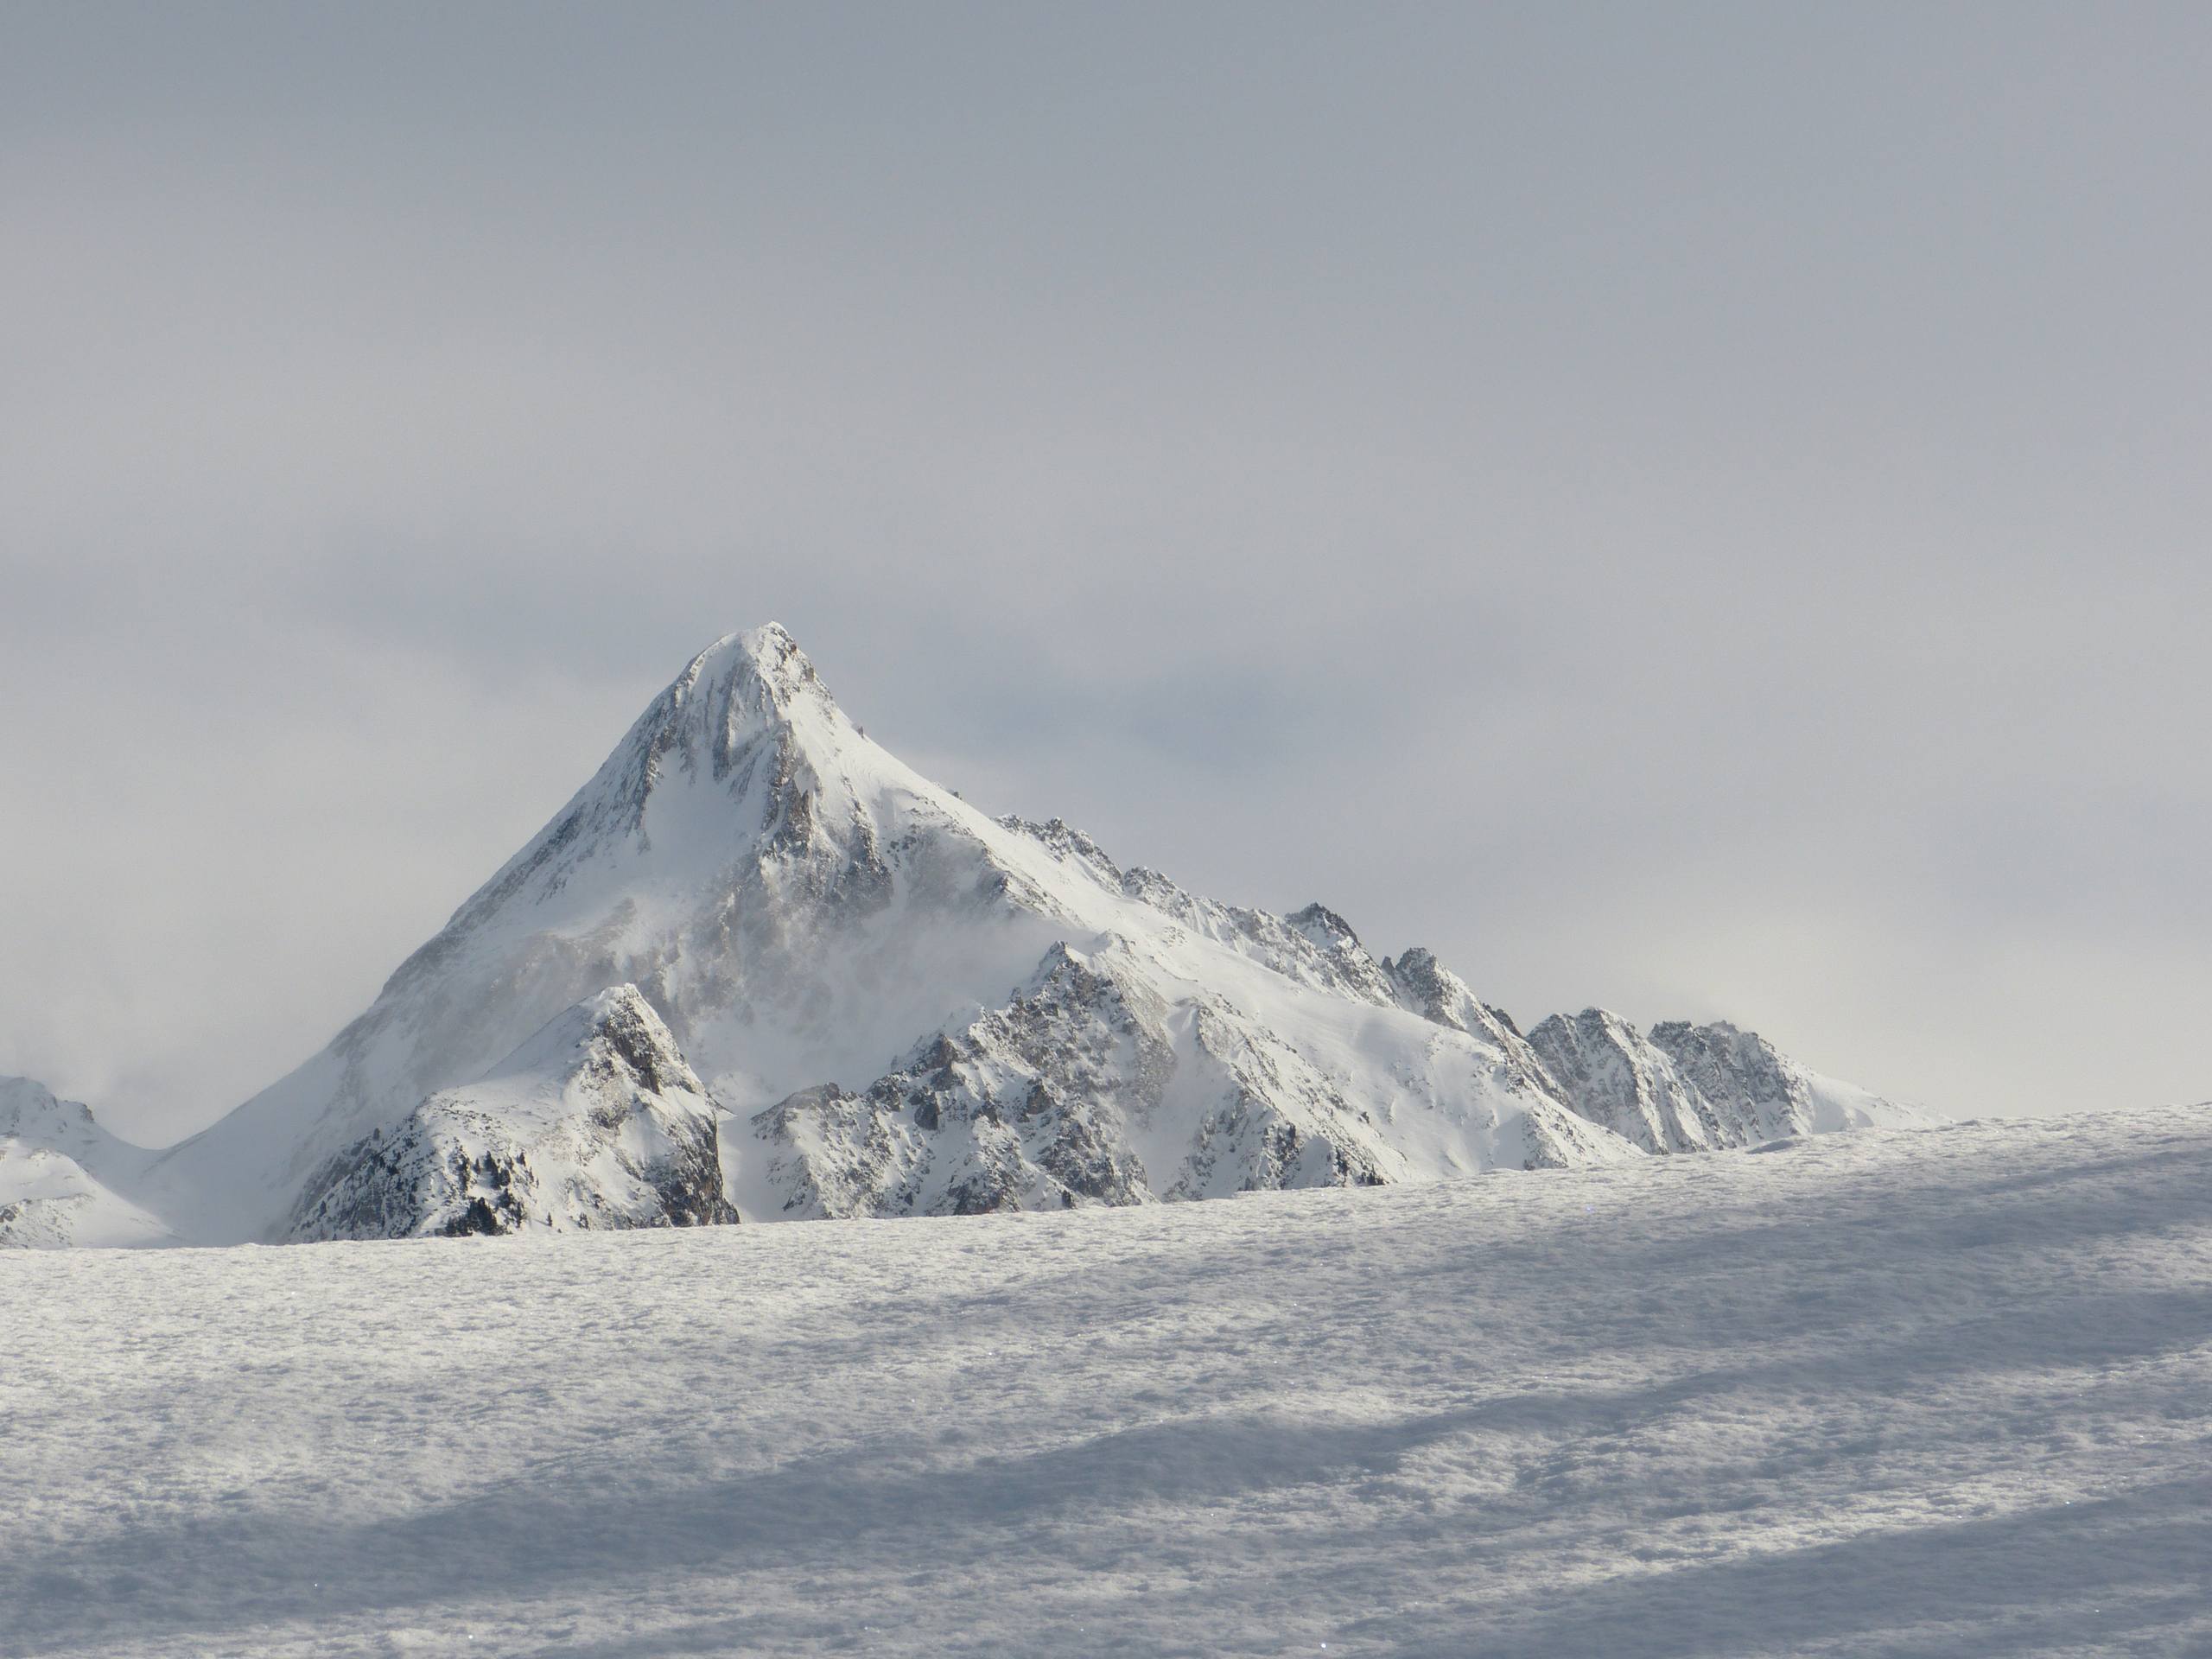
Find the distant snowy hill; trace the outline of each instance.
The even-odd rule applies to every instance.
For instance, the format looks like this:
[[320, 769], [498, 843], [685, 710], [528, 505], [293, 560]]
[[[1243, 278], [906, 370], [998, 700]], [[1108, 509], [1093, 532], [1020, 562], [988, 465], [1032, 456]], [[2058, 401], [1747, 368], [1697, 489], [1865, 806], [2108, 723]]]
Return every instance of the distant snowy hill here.
[[0, 1077], [0, 1247], [125, 1247], [178, 1242], [164, 1224], [111, 1190], [105, 1182], [132, 1183], [153, 1155], [116, 1139], [98, 1124], [83, 1103], [60, 1100], [41, 1084], [22, 1077]]
[[[709, 646], [658, 696], [572, 802], [393, 975], [373, 1005], [312, 1060], [135, 1177], [129, 1194], [194, 1240], [217, 1242], [512, 1229], [961, 1212], [1211, 1197], [1255, 1189], [1397, 1183], [1494, 1168], [1580, 1166], [1917, 1116], [1818, 1077], [1732, 1027], [1662, 1027], [1646, 1038], [1598, 1012], [1523, 1035], [1424, 950], [1377, 962], [1341, 918], [1319, 905], [1285, 917], [1196, 897], [1154, 870], [1125, 869], [1067, 824], [992, 819], [904, 766], [846, 717], [792, 639], [773, 624]], [[575, 1022], [611, 997], [652, 1019], [653, 1059], [634, 1077], [580, 1086]], [[724, 1192], [702, 1194], [696, 1173], [710, 1147]]]

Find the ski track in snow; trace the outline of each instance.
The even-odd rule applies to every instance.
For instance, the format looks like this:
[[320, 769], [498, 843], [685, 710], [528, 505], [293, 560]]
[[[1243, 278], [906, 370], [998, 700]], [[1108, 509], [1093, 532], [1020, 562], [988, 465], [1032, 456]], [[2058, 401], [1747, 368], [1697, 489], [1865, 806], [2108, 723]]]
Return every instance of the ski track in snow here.
[[1067, 1214], [200, 1250], [0, 1254], [0, 1654], [640, 1656], [710, 1653], [1276, 1655], [2203, 1654], [2212, 1643], [2212, 1107], [1827, 1136], [1762, 1153]]

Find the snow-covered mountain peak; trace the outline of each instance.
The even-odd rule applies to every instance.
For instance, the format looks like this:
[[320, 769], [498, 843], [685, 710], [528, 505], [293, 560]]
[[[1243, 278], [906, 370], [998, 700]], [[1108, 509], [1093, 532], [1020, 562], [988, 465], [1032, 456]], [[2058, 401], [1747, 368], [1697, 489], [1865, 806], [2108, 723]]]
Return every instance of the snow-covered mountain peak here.
[[767, 735], [807, 752], [809, 760], [834, 766], [837, 753], [864, 741], [791, 636], [780, 625], [773, 624], [725, 636], [695, 657], [639, 723], [657, 766], [672, 757], [683, 766], [709, 764], [717, 777], [728, 776], [755, 741]]
[[804, 702], [832, 709], [836, 702], [791, 633], [780, 624], [770, 621], [757, 627], [728, 632], [695, 654], [641, 719], [640, 725], [656, 724], [655, 715], [700, 706], [734, 707], [742, 715], [770, 721], [785, 718]]
[[1650, 1152], [1695, 1151], [1858, 1127], [1911, 1125], [1927, 1121], [1917, 1110], [1820, 1075], [1783, 1055], [1759, 1034], [1725, 1023], [1661, 1022], [1645, 1036], [1617, 1014], [1593, 1007], [1571, 1020], [1554, 1015], [1529, 1032], [1529, 1039], [1568, 1102], [1581, 1114], [1610, 1128]]
[[1254, 1187], [1396, 1180], [1741, 1144], [1774, 1122], [1808, 1122], [1807, 1095], [1710, 1124], [1665, 1050], [1597, 1010], [1574, 1023], [1569, 1076], [1425, 950], [1378, 963], [1343, 917], [1317, 903], [1287, 915], [1200, 897], [1147, 867], [1124, 867], [1063, 819], [989, 818], [886, 753], [844, 714], [789, 632], [773, 624], [717, 639], [656, 696], [582, 791], [394, 973], [376, 1001], [320, 1054], [153, 1166], [141, 1191], [181, 1232], [210, 1241], [486, 1226], [646, 1224], [715, 1217], [698, 1174], [719, 1157], [729, 1203], [747, 1217], [1208, 1197]]
[[864, 804], [906, 770], [866, 739], [839, 707], [791, 634], [773, 623], [724, 637], [696, 655], [645, 709], [599, 770], [558, 817], [466, 906], [458, 919], [504, 903], [518, 891], [556, 892], [572, 869], [617, 849], [649, 852], [658, 839], [681, 855], [714, 860], [748, 843], [780, 842], [798, 852], [827, 841], [840, 852], [855, 818], [865, 819]]
[[999, 827], [1038, 842], [1059, 861], [1085, 868], [1104, 885], [1117, 891], [1123, 887], [1124, 874], [1119, 866], [1090, 836], [1056, 817], [1040, 823], [1030, 823], [1015, 815], [1007, 815], [994, 821]]
[[1566, 1096], [1519, 1027], [1503, 1010], [1482, 1001], [1462, 979], [1425, 947], [1414, 946], [1394, 959], [1385, 958], [1379, 968], [1400, 1003], [1433, 1023], [1465, 1033], [1497, 1048], [1518, 1074], [1547, 1095], [1563, 1101]]
[[1669, 1058], [1677, 1072], [1715, 1106], [1724, 1119], [1757, 1127], [1770, 1138], [1864, 1127], [1908, 1126], [1929, 1121], [1917, 1108], [1878, 1097], [1855, 1085], [1822, 1076], [1789, 1057], [1756, 1032], [1744, 1031], [1724, 1020], [1696, 1026], [1684, 1020], [1656, 1024], [1649, 1035], [1652, 1046]]
[[1637, 1038], [1636, 1028], [1628, 1020], [1609, 1009], [1590, 1006], [1573, 1015], [1554, 1014], [1547, 1018], [1536, 1029], [1549, 1027], [1570, 1027], [1581, 1033], [1585, 1040], [1603, 1039], [1618, 1043], [1630, 1043]]
[[1363, 949], [1355, 931], [1342, 917], [1317, 901], [1286, 916], [1285, 920], [1324, 951], [1333, 954]]

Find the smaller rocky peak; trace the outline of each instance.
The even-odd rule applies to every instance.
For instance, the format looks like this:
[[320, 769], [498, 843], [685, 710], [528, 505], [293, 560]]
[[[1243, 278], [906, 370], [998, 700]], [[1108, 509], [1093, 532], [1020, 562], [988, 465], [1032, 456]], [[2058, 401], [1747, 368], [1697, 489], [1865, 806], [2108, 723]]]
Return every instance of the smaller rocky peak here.
[[1665, 1052], [1639, 1034], [1627, 1020], [1608, 1010], [1591, 1007], [1573, 1018], [1553, 1015], [1531, 1030], [1527, 1039], [1551, 1074], [1561, 1101], [1578, 1115], [1625, 1138], [1648, 1153], [1666, 1154], [1698, 1150], [1713, 1144], [1713, 1126], [1707, 1103], [1681, 1076]]
[[1793, 1065], [1774, 1046], [1754, 1032], [1743, 1031], [1725, 1020], [1700, 1025], [1677, 1020], [1659, 1023], [1652, 1028], [1651, 1041], [1704, 1093], [1717, 1103], [1801, 1104], [1804, 1089]]
[[1032, 989], [1058, 982], [1086, 970], [1089, 962], [1084, 955], [1077, 951], [1065, 940], [1054, 941], [1043, 955], [1028, 982], [1027, 988]]
[[1327, 951], [1364, 950], [1355, 931], [1342, 917], [1317, 901], [1285, 918], [1290, 926]]
[[92, 1122], [89, 1109], [78, 1103], [60, 1100], [47, 1086], [29, 1077], [0, 1076], [0, 1135], [35, 1138], [55, 1129]]
[[1481, 1001], [1461, 978], [1424, 947], [1411, 947], [1395, 959], [1386, 958], [1381, 967], [1408, 1006], [1432, 1021], [1474, 1031], [1478, 1027], [1522, 1038], [1519, 1027], [1503, 1009]]
[[635, 985], [626, 983], [605, 990], [580, 1006], [588, 1018], [590, 1039], [640, 1086], [658, 1094], [680, 1089], [696, 1093], [705, 1092], [664, 1022]]
[[1650, 1042], [1680, 1063], [1696, 1061], [1736, 1069], [1768, 1069], [1782, 1061], [1780, 1052], [1756, 1032], [1745, 1031], [1725, 1020], [1697, 1025], [1685, 1020], [1662, 1021], [1651, 1027]]
[[564, 1079], [587, 1076], [632, 1090], [662, 1095], [683, 1090], [702, 1096], [706, 1092], [660, 1014], [634, 984], [624, 983], [609, 987], [569, 1007], [531, 1035], [479, 1081], [490, 1084], [510, 1079]]
[[[1316, 952], [1325, 967], [1325, 977], [1337, 993], [1385, 1007], [1395, 1006], [1398, 1001], [1391, 982], [1343, 918], [1323, 905], [1313, 903], [1281, 921], [1293, 938]], [[1268, 923], [1255, 916], [1257, 931], [1264, 936]]]
[[[1665, 1053], [1644, 1039], [1627, 1020], [1606, 1009], [1592, 1007], [1572, 1016], [1553, 1014], [1529, 1029], [1525, 1039], [1555, 1077], [1573, 1093], [1578, 1085], [1604, 1076], [1615, 1078], [1618, 1088], [1640, 1097], [1653, 1088], [1650, 1074], [1655, 1065], [1662, 1071], [1669, 1069]], [[1571, 1097], [1569, 1103], [1584, 1109]]]
[[1552, 1015], [1543, 1021], [1529, 1034], [1533, 1041], [1536, 1032], [1551, 1028], [1572, 1033], [1578, 1041], [1631, 1050], [1642, 1046], [1642, 1039], [1632, 1023], [1609, 1009], [1592, 1006], [1573, 1016]]
[[1125, 880], [1122, 871], [1090, 836], [1056, 817], [1038, 823], [1010, 814], [995, 820], [1001, 827], [1039, 842], [1061, 861], [1087, 867], [1112, 887], [1121, 887]]
[[1381, 964], [1382, 970], [1400, 992], [1408, 1007], [1434, 1023], [1455, 1025], [1460, 1022], [1452, 1017], [1457, 992], [1465, 992], [1465, 986], [1426, 948], [1415, 946], [1408, 948], [1395, 958], [1386, 957]]
[[26, 1077], [0, 1077], [0, 1139], [16, 1139], [32, 1148], [60, 1154], [81, 1163], [99, 1165], [111, 1150], [130, 1150], [96, 1121], [90, 1109], [81, 1103], [60, 1098], [44, 1084]]
[[1027, 979], [1013, 991], [1012, 1006], [1016, 1009], [1036, 1009], [1051, 1007], [1100, 1006], [1122, 1001], [1122, 993], [1109, 966], [1116, 949], [1126, 950], [1126, 940], [1110, 932], [1101, 938], [1096, 950], [1088, 953], [1077, 950], [1065, 940], [1055, 942], [1045, 953]]
[[1147, 866], [1135, 866], [1123, 872], [1121, 883], [1124, 894], [1178, 919], [1186, 919], [1196, 902], [1190, 894], [1162, 873]]
[[1403, 1007], [1439, 1026], [1459, 1031], [1497, 1047], [1504, 1056], [1513, 1075], [1554, 1098], [1559, 1091], [1541, 1058], [1508, 1014], [1475, 996], [1467, 984], [1425, 948], [1412, 946], [1395, 958], [1383, 961], [1381, 969]]
[[722, 1185], [715, 1106], [658, 1014], [634, 984], [620, 983], [569, 1007], [476, 1083], [434, 1093], [398, 1123], [378, 1127], [331, 1158], [311, 1176], [285, 1228], [298, 1240], [711, 1224], [738, 1219]]

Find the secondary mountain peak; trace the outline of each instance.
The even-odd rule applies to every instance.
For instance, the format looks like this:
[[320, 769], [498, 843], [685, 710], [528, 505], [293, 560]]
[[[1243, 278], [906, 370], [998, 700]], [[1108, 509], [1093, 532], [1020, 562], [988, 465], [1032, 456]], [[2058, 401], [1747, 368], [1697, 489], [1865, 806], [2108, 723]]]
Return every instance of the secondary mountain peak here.
[[633, 984], [612, 986], [562, 1012], [476, 1082], [433, 1094], [397, 1126], [379, 1126], [331, 1158], [307, 1183], [288, 1230], [297, 1239], [649, 1227], [735, 1222], [739, 1217], [724, 1195], [713, 1101], [663, 1022]]

